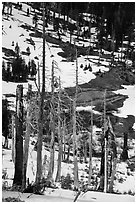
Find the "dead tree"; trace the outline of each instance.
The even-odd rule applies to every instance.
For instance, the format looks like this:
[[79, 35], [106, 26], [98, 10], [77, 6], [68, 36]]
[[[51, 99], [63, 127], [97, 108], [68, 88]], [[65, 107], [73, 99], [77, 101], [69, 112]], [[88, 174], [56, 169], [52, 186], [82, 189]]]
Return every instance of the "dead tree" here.
[[52, 61], [52, 72], [51, 87], [51, 102], [50, 117], [50, 124], [51, 134], [50, 149], [50, 155], [49, 168], [47, 178], [47, 180], [51, 181], [53, 180], [54, 164], [54, 159], [55, 143], [55, 109], [54, 98], [55, 100], [54, 95], [54, 87], [55, 89], [54, 84], [54, 61]]
[[60, 181], [61, 177], [61, 170], [62, 154], [62, 140], [61, 125], [61, 103], [60, 105], [61, 101], [61, 92], [60, 77], [59, 80], [59, 85], [58, 100], [58, 146], [59, 144], [58, 157], [57, 172], [56, 179], [54, 180], [59, 181]]
[[106, 194], [107, 190], [107, 144], [106, 131], [106, 127], [107, 129], [106, 124], [106, 91], [105, 89], [104, 96], [104, 191]]
[[123, 150], [121, 156], [121, 160], [125, 162], [128, 158], [128, 147], [127, 143], [128, 139], [128, 132], [124, 132], [124, 139]]
[[92, 169], [92, 142], [93, 128], [93, 118], [92, 105], [92, 101], [91, 104], [91, 128], [89, 136], [89, 172], [88, 183], [89, 187], [91, 183]]
[[63, 121], [62, 124], [63, 122], [62, 133], [62, 137], [63, 149], [62, 160], [64, 160], [65, 162], [66, 158], [66, 143], [65, 132], [66, 124], [65, 117], [64, 117]]
[[76, 103], [77, 99], [78, 87], [78, 69], [77, 54], [77, 48], [76, 50], [76, 87], [75, 96], [73, 100], [73, 118], [72, 116], [73, 124], [73, 154], [74, 170], [74, 189], [77, 190], [79, 189], [79, 183], [78, 172], [78, 168], [77, 153], [78, 153], [77, 150], [78, 150], [77, 145], [77, 141], [76, 126]]
[[13, 184], [14, 186], [18, 186], [20, 187], [22, 186], [23, 166], [23, 86], [21, 85], [17, 85], [16, 94], [16, 122], [15, 120], [16, 128], [16, 139], [15, 150], [16, 148], [15, 155], [15, 170]]
[[42, 82], [42, 92], [39, 92], [39, 105], [38, 122], [38, 132], [37, 149], [37, 169], [36, 178], [36, 182], [38, 185], [41, 181], [42, 175], [42, 147], [43, 131], [43, 109], [44, 103], [45, 87], [45, 13], [44, 2], [43, 4], [43, 65]]
[[108, 124], [111, 137], [110, 138], [110, 144], [111, 144], [110, 148], [112, 156], [111, 158], [113, 159], [111, 161], [112, 165], [112, 169], [110, 173], [111, 175], [109, 187], [109, 192], [111, 193], [113, 192], [114, 180], [116, 172], [117, 158], [117, 151], [115, 137], [116, 139], [115, 133], [114, 133], [112, 125], [109, 116], [108, 119]]
[[12, 118], [12, 131], [11, 129], [12, 133], [12, 160], [15, 165], [15, 148], [16, 138], [15, 125], [15, 116], [13, 113]]
[[31, 110], [32, 112], [31, 107], [31, 99], [32, 85], [28, 84], [28, 88], [27, 101], [27, 108], [26, 123], [26, 132], [24, 144], [24, 148], [23, 163], [23, 181], [22, 188], [25, 189], [26, 187], [26, 175], [27, 169], [28, 157], [29, 149], [29, 145], [31, 130], [31, 115], [32, 117]]

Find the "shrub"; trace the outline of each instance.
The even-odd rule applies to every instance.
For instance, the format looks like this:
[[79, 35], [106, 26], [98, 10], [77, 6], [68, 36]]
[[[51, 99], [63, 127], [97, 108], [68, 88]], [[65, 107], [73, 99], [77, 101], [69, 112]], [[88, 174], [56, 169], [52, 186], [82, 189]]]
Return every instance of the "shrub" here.
[[120, 182], [118, 183], [123, 183], [124, 181], [125, 180], [121, 177], [118, 181]]
[[64, 176], [61, 177], [61, 188], [66, 189], [70, 189], [71, 190], [72, 189], [72, 185], [73, 181], [69, 173], [68, 173], [66, 177]]
[[129, 190], [128, 193], [129, 195], [133, 195], [134, 197], [135, 194], [136, 193], [131, 190]]
[[2, 198], [2, 202], [24, 202], [26, 201], [22, 201], [19, 197], [15, 198], [16, 197], [8, 197], [6, 198]]

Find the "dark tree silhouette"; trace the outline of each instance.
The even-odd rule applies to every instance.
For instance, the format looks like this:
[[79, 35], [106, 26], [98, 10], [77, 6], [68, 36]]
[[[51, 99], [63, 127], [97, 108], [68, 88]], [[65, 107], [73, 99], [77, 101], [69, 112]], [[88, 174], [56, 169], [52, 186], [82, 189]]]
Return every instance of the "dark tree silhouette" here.
[[2, 133], [5, 138], [5, 142], [4, 147], [7, 148], [8, 146], [8, 141], [9, 127], [9, 116], [8, 103], [7, 99], [3, 99], [2, 102]]

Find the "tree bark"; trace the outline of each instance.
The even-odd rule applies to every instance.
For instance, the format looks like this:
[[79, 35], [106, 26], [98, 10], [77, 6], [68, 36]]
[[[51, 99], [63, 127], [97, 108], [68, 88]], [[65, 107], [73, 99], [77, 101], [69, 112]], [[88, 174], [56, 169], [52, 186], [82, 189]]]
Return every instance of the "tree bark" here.
[[107, 145], [106, 130], [106, 91], [105, 89], [104, 96], [104, 191], [106, 194], [107, 190], [107, 179], [108, 181], [107, 176], [108, 178], [107, 173], [107, 151], [108, 153], [107, 149]]
[[61, 93], [60, 78], [59, 79], [59, 86], [58, 101], [58, 142], [59, 146], [58, 157], [57, 172], [56, 179], [54, 180], [59, 181], [60, 181], [61, 177], [61, 169], [62, 155], [62, 141], [61, 126], [61, 103], [60, 105], [61, 97], [60, 99]]
[[129, 148], [127, 146], [128, 134], [127, 132], [124, 132], [124, 140], [123, 151], [121, 155], [122, 162], [123, 160], [125, 162], [128, 158], [128, 152], [127, 148]]
[[16, 150], [15, 165], [15, 170], [13, 184], [15, 186], [22, 186], [22, 179], [23, 173], [22, 175], [23, 163], [23, 86], [21, 85], [17, 85], [16, 94], [16, 122], [15, 120], [16, 126], [16, 142], [15, 146]]
[[83, 147], [84, 151], [84, 162], [87, 163], [87, 143], [85, 139], [84, 141], [84, 149]]
[[65, 162], [66, 156], [65, 157], [66, 153], [65, 155], [66, 149], [66, 145], [65, 132], [65, 119], [64, 117], [63, 126], [62, 137], [63, 143], [62, 141], [63, 145], [63, 149], [62, 160], [64, 160]]
[[73, 122], [73, 154], [74, 170], [74, 189], [77, 190], [79, 189], [79, 184], [78, 179], [79, 181], [78, 176], [78, 169], [77, 154], [77, 142], [76, 127], [76, 99], [74, 99], [73, 104], [73, 120], [72, 118]]
[[67, 151], [68, 149], [66, 161], [69, 162], [70, 152], [70, 144], [68, 144], [68, 148]]
[[27, 109], [26, 124], [26, 134], [24, 144], [24, 149], [23, 164], [23, 184], [22, 186], [24, 190], [26, 187], [26, 175], [27, 169], [28, 157], [29, 149], [29, 145], [31, 130], [31, 115], [32, 117], [31, 112], [31, 103], [30, 101], [31, 97], [32, 85], [28, 84], [28, 88], [27, 103]]
[[109, 193], [113, 193], [113, 190], [114, 180], [116, 172], [117, 158], [114, 158], [112, 162], [112, 172], [109, 186]]
[[[89, 171], [88, 184], [90, 187], [91, 183], [92, 169], [92, 142], [93, 128], [93, 113], [91, 109], [91, 130], [91, 131], [89, 135]], [[91, 107], [92, 109], [92, 101], [91, 103]]]
[[108, 119], [109, 125], [109, 129], [111, 136], [111, 141], [110, 141], [112, 153], [111, 151], [112, 155], [112, 156], [111, 160], [112, 158], [111, 164], [112, 162], [112, 166], [111, 177], [109, 187], [109, 192], [112, 193], [113, 193], [114, 180], [116, 172], [117, 158], [117, 151], [115, 139], [116, 137], [114, 132], [113, 129], [109, 116]]
[[54, 61], [52, 61], [52, 74], [51, 89], [51, 95], [52, 93], [51, 100], [51, 104], [50, 117], [50, 121], [51, 135], [50, 150], [50, 157], [49, 168], [48, 172], [47, 179], [51, 181], [53, 180], [54, 164], [54, 159], [55, 143], [55, 112], [54, 97]]
[[15, 148], [16, 138], [15, 125], [15, 117], [16, 116], [12, 115], [12, 160], [15, 165]]
[[38, 132], [37, 149], [37, 167], [36, 178], [36, 182], [38, 185], [41, 181], [42, 177], [42, 147], [43, 131], [43, 110], [44, 102], [45, 86], [45, 13], [44, 2], [43, 5], [43, 65], [42, 82], [42, 90], [41, 94], [39, 91], [39, 99], [38, 97], [39, 105], [38, 122]]
[[75, 98], [73, 100], [73, 118], [72, 116], [73, 124], [73, 154], [74, 170], [74, 189], [77, 190], [79, 189], [79, 185], [78, 170], [77, 154], [78, 153], [77, 150], [78, 150], [77, 145], [77, 141], [76, 126], [76, 103], [77, 99], [78, 87], [78, 69], [77, 54], [77, 47], [76, 50], [76, 87]]

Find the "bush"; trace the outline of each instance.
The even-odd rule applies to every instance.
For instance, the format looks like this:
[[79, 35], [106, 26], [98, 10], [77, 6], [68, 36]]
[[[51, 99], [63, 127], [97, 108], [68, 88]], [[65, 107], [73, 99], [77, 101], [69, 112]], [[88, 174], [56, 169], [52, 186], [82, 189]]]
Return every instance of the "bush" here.
[[131, 190], [130, 191], [129, 189], [128, 194], [134, 196], [135, 194], [136, 193]]
[[119, 184], [120, 183], [123, 183], [124, 181], [124, 177], [123, 179], [122, 177], [118, 179]]
[[69, 173], [68, 173], [66, 177], [64, 176], [61, 177], [61, 188], [66, 189], [72, 190], [70, 189], [72, 189], [72, 185], [73, 181]]
[[2, 198], [2, 202], [24, 202], [26, 201], [22, 201], [19, 197], [15, 198], [16, 197], [8, 197], [6, 198]]

